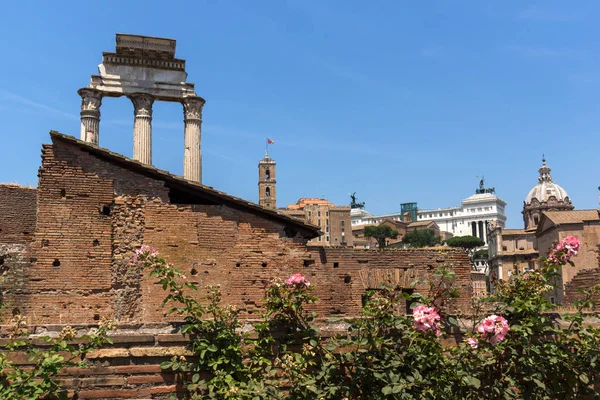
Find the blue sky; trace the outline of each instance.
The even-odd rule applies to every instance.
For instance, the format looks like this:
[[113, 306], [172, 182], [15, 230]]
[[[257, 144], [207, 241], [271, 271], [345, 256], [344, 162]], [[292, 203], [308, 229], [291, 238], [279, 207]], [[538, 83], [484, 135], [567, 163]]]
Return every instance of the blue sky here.
[[[454, 206], [474, 192], [481, 174], [507, 203], [508, 227], [522, 227], [521, 207], [528, 190], [536, 183], [542, 154], [546, 155], [554, 180], [566, 189], [577, 209], [598, 207], [600, 92], [600, 3], [593, 1], [391, 1], [310, 0], [154, 2], [150, 1], [5, 2], [0, 13], [0, 32], [3, 60], [0, 70], [0, 146], [3, 164], [0, 181], [36, 185], [41, 143], [48, 143], [51, 128], [78, 137], [80, 99], [76, 92], [95, 74], [103, 51], [114, 51], [115, 32], [176, 38], [178, 58], [187, 59], [188, 81], [196, 83], [196, 92], [207, 100], [203, 120], [203, 183], [252, 201], [257, 201], [257, 162], [263, 156], [266, 136], [275, 141], [269, 153], [277, 162], [278, 206], [293, 203], [300, 197], [325, 197], [338, 204], [349, 204], [348, 192], [355, 192], [371, 213], [385, 213], [399, 211], [399, 203], [416, 201], [421, 209]], [[153, 127], [154, 165], [181, 175], [183, 154], [183, 117], [180, 103], [155, 103]], [[103, 100], [100, 145], [131, 157], [133, 109], [128, 98]]]

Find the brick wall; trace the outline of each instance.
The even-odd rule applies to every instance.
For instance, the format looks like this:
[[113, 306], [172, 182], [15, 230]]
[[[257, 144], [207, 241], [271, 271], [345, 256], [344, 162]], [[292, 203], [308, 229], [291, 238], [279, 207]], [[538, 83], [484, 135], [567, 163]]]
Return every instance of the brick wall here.
[[36, 189], [12, 184], [0, 184], [0, 243], [9, 244], [24, 244], [29, 242], [33, 236], [36, 224]]
[[[145, 273], [129, 263], [134, 251], [143, 243], [156, 247], [166, 259], [186, 274], [189, 280], [200, 285], [220, 284], [224, 302], [237, 305], [245, 318], [254, 318], [264, 296], [264, 284], [273, 277], [286, 278], [293, 273], [303, 272], [315, 284], [317, 296], [322, 299], [314, 308], [322, 316], [355, 314], [360, 310], [362, 294], [383, 282], [406, 287], [415, 279], [426, 281], [439, 265], [450, 264], [456, 272], [461, 298], [455, 305], [465, 307], [471, 297], [470, 264], [466, 253], [456, 250], [424, 249], [388, 251], [368, 251], [345, 248], [306, 247], [306, 239], [285, 237], [285, 222], [240, 209], [191, 198], [178, 192], [166, 182], [151, 176], [139, 167], [137, 172], [100, 155], [92, 155], [79, 146], [55, 139], [53, 145], [44, 145], [39, 176], [37, 229], [29, 247], [21, 252], [21, 272], [15, 268], [10, 270], [11, 279], [20, 281], [20, 291], [7, 294], [32, 323], [91, 323], [103, 316], [123, 322], [159, 322], [165, 320], [165, 312], [160, 305], [165, 293]], [[423, 284], [418, 289], [425, 291], [428, 286]]]

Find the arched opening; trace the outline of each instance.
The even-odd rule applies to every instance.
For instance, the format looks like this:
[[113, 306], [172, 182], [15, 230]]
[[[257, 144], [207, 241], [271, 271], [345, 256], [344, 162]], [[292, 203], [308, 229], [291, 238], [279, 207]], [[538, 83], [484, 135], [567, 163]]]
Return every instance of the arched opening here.
[[265, 189], [265, 193], [266, 197], [270, 197], [271, 193], [270, 188], [268, 187]]
[[270, 170], [268, 169], [266, 169], [265, 172], [265, 178], [266, 180], [270, 180], [271, 176], [270, 174]]

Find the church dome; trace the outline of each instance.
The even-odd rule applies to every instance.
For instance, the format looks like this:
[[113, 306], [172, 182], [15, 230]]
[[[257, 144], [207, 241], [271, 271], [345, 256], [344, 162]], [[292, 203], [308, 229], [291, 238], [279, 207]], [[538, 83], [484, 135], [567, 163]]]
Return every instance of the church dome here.
[[538, 184], [530, 190], [525, 200], [522, 213], [524, 219], [525, 229], [531, 229], [537, 227], [538, 224], [544, 211], [557, 210], [573, 210], [574, 208], [565, 189], [553, 182], [550, 174], [551, 170], [546, 164], [545, 158], [543, 158], [541, 167], [539, 170]]
[[558, 202], [570, 202], [566, 190], [556, 183], [552, 181], [552, 178], [550, 174], [551, 169], [546, 164], [546, 160], [543, 158], [543, 164], [539, 171], [538, 184], [533, 187], [529, 192], [525, 200], [525, 204], [531, 204], [534, 199], [541, 203], [546, 202], [553, 196]]

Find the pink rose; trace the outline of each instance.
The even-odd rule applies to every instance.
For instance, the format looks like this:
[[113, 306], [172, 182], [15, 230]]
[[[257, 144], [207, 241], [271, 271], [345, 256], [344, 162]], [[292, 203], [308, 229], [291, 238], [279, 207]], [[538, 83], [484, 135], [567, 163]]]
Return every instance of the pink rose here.
[[495, 345], [499, 342], [505, 339], [506, 335], [510, 329], [507, 320], [503, 317], [495, 315], [491, 315], [486, 318], [478, 325], [477, 330], [481, 335], [483, 339], [486, 339], [490, 344]]
[[140, 256], [149, 257], [155, 257], [158, 255], [158, 251], [155, 249], [145, 244], [143, 244], [140, 248], [136, 250], [133, 259], [133, 263], [137, 263], [139, 259]]
[[476, 338], [467, 338], [466, 341], [471, 348], [474, 349], [478, 348], [478, 339]]
[[440, 317], [433, 307], [429, 307], [422, 305], [423, 306], [418, 306], [413, 309], [414, 326], [416, 330], [423, 332], [430, 330], [434, 331], [437, 336], [441, 336], [441, 331], [439, 325]]
[[298, 273], [293, 275], [286, 280], [286, 284], [289, 286], [303, 286], [308, 287], [310, 286], [310, 282], [301, 274]]
[[564, 263], [569, 262], [572, 257], [577, 255], [580, 248], [580, 242], [578, 238], [574, 236], [568, 236], [564, 238], [551, 249], [549, 251], [548, 260], [553, 263]]

